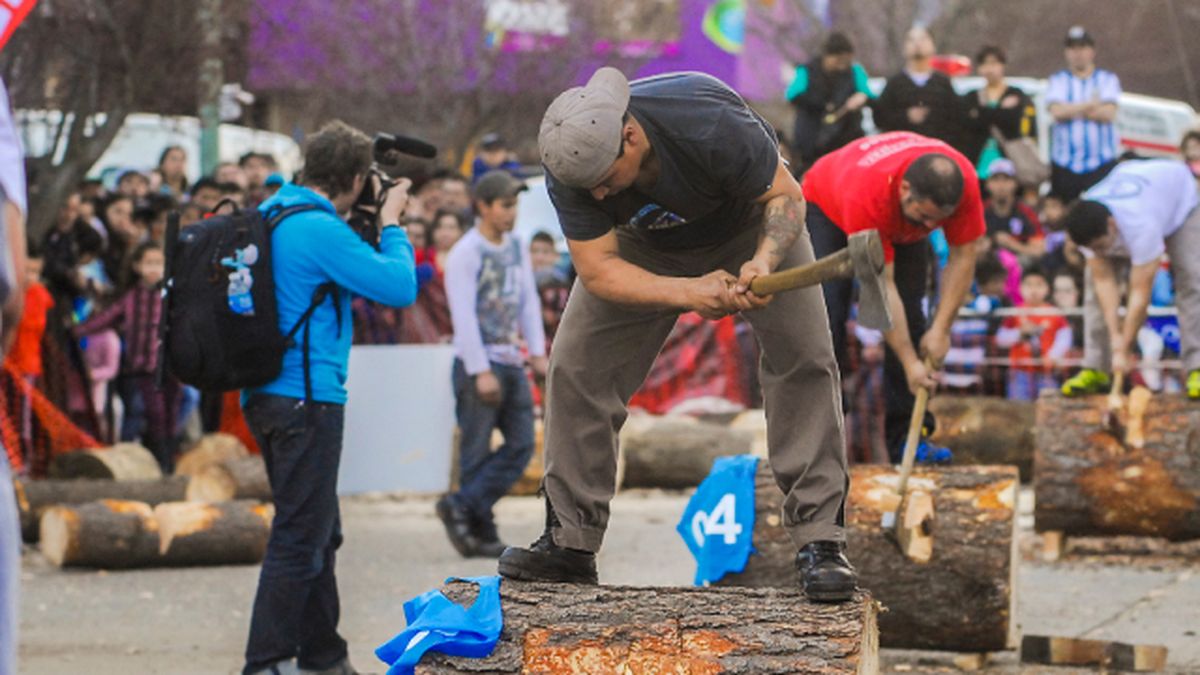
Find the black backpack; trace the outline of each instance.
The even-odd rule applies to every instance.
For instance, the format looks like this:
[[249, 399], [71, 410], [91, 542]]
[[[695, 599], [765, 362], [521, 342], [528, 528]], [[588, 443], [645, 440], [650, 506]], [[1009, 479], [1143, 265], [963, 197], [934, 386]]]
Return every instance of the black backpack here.
[[306, 399], [312, 398], [309, 370], [308, 322], [316, 308], [330, 295], [338, 312], [336, 286], [331, 282], [318, 287], [307, 309], [286, 335], [280, 333], [271, 259], [271, 232], [288, 216], [318, 208], [314, 205], [300, 205], [286, 208], [277, 206], [264, 214], [257, 209], [236, 210], [226, 215], [214, 215], [180, 230], [176, 212], [168, 223], [161, 333], [162, 364], [180, 381], [206, 391], [227, 391], [266, 385], [280, 376], [284, 355], [303, 326], [303, 350]]

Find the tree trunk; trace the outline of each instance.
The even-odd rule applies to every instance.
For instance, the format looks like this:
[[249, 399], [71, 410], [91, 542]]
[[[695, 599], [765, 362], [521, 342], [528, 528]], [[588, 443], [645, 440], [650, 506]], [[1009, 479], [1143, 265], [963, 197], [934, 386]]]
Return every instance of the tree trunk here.
[[192, 476], [187, 488], [186, 501], [219, 502], [247, 499], [258, 501], [271, 501], [271, 491], [264, 460], [259, 454], [231, 459], [205, 467]]
[[157, 524], [150, 506], [142, 502], [111, 500], [104, 500], [80, 505], [62, 505], [49, 508], [42, 517], [40, 525], [41, 552], [54, 564], [61, 567], [91, 567], [105, 569], [120, 569], [146, 566], [158, 558], [159, 538]]
[[672, 489], [695, 487], [708, 475], [715, 459], [722, 456], [751, 453], [755, 439], [754, 431], [728, 428], [696, 421], [685, 417], [663, 417], [635, 415], [629, 418], [620, 433], [620, 449], [625, 461], [624, 487], [650, 487]]
[[252, 564], [260, 562], [265, 551], [273, 510], [272, 506], [249, 502], [230, 502], [219, 504], [184, 502], [163, 503], [152, 509], [148, 504], [132, 501], [103, 500], [80, 505], [62, 505], [49, 508], [41, 519], [41, 551], [56, 566], [116, 569], [162, 566]]
[[[1037, 403], [1035, 470], [1035, 529], [1040, 532], [1058, 531], [1070, 535], [1126, 535], [1164, 537], [1173, 540], [1200, 539], [1200, 407], [1181, 396], [1157, 395], [1150, 400], [1144, 416], [1144, 448], [1127, 447], [1105, 428], [1103, 420], [1107, 405], [1105, 396], [1066, 398], [1056, 394], [1042, 396]], [[1123, 412], [1117, 419], [1127, 424]]]
[[105, 499], [126, 500], [146, 503], [152, 506], [163, 502], [184, 500], [188, 485], [188, 478], [180, 476], [151, 480], [123, 481], [82, 479], [76, 480], [56, 480], [16, 481], [19, 508], [24, 541], [34, 543], [38, 540], [40, 519], [45, 510], [53, 506], [81, 504]]
[[1032, 478], [1035, 414], [1033, 401], [1012, 401], [997, 397], [973, 396], [942, 396], [931, 399], [930, 409], [937, 419], [937, 429], [931, 440], [936, 444], [948, 447], [954, 452], [954, 465], [1013, 465], [1019, 468], [1022, 482], [1029, 482]]
[[59, 479], [73, 479], [86, 478], [125, 481], [130, 480], [149, 480], [162, 478], [162, 472], [156, 459], [146, 448], [134, 443], [121, 443], [107, 448], [80, 450], [57, 456], [53, 459], [49, 468], [49, 477]]
[[[743, 673], [756, 675], [806, 673], [878, 673], [877, 604], [864, 593], [843, 604], [811, 604], [795, 589], [640, 588], [526, 583], [505, 580], [501, 586], [504, 628], [494, 652], [485, 659], [456, 658], [429, 652], [416, 670], [420, 673], [538, 673], [590, 675], [600, 673]], [[454, 582], [443, 589], [449, 599], [469, 607], [478, 590], [470, 583]]]
[[252, 501], [232, 501], [219, 503], [179, 502], [160, 504], [153, 511], [159, 525], [161, 564], [176, 566], [255, 564], [263, 561], [274, 511], [273, 505]]
[[[896, 508], [897, 472], [890, 466], [862, 465], [851, 468], [851, 488], [846, 509], [848, 556], [858, 571], [860, 587], [868, 590], [888, 610], [879, 616], [882, 647], [978, 652], [1003, 650], [1015, 645], [1016, 565], [1014, 506], [1017, 492], [1018, 475], [1014, 467], [958, 467], [939, 469], [915, 468], [908, 488], [933, 494], [932, 559], [924, 565], [909, 560], [885, 534], [880, 522], [884, 514]], [[724, 586], [789, 587], [797, 585], [796, 547], [781, 525], [782, 496], [766, 461], [761, 461], [756, 478], [756, 517], [753, 542], [754, 551], [743, 573], [728, 575], [717, 584]]]
[[249, 451], [237, 437], [226, 433], [214, 433], [203, 436], [194, 446], [180, 455], [176, 463], [174, 472], [176, 475], [191, 476], [195, 475], [208, 466], [221, 463], [227, 460], [249, 456]]

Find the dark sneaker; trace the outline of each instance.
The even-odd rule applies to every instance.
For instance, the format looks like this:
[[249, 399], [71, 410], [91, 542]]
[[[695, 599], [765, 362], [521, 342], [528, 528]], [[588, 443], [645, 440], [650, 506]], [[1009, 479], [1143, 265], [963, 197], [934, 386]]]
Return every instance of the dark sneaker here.
[[449, 495], [445, 495], [436, 502], [436, 513], [443, 524], [449, 541], [458, 553], [464, 557], [472, 557], [479, 547], [479, 542], [472, 531], [470, 516], [466, 511], [454, 503]]
[[540, 582], [587, 584], [594, 585], [599, 582], [594, 553], [560, 547], [554, 543], [549, 529], [528, 548], [508, 547], [499, 558], [498, 573], [505, 578], [523, 581]]
[[483, 558], [498, 559], [509, 547], [494, 536], [489, 538], [481, 535], [477, 535], [477, 544], [472, 557]]
[[252, 675], [299, 675], [300, 671], [297, 666], [294, 659], [286, 659], [288, 660], [279, 661], [262, 669], [254, 671], [250, 671]]
[[857, 588], [856, 573], [844, 554], [845, 544], [833, 541], [814, 541], [801, 548], [797, 555], [796, 563], [801, 579], [801, 586], [808, 598], [815, 602], [842, 602], [851, 599]]

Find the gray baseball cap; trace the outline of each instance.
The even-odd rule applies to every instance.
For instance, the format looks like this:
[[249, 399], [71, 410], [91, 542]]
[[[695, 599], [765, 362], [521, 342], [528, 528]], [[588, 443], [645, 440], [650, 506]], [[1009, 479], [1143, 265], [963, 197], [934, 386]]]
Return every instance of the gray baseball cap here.
[[628, 80], [619, 70], [611, 67], [603, 67], [596, 71], [585, 86], [572, 88], [559, 95], [548, 108], [542, 120], [539, 135], [539, 149], [543, 163], [554, 177], [563, 183], [574, 187], [591, 188], [598, 184], [618, 156], [621, 145], [622, 119], [628, 107], [630, 92]]
[[498, 199], [513, 197], [529, 188], [525, 183], [505, 170], [492, 170], [481, 176], [473, 187], [473, 199], [487, 203], [490, 203]]

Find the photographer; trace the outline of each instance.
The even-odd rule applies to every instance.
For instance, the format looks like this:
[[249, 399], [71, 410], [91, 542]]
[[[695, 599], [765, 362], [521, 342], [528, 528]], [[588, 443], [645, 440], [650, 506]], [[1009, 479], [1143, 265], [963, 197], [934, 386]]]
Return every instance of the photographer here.
[[317, 208], [286, 217], [272, 233], [273, 271], [280, 329], [286, 333], [309, 307], [319, 287], [332, 281], [337, 287], [314, 311], [308, 324], [310, 395], [306, 401], [305, 362], [300, 336], [284, 357], [282, 374], [270, 384], [244, 392], [244, 413], [266, 460], [275, 509], [275, 514], [252, 613], [244, 673], [293, 673], [297, 670], [334, 674], [355, 673], [347, 658], [347, 644], [337, 632], [339, 605], [334, 569], [335, 552], [342, 540], [336, 484], [342, 442], [347, 369], [352, 336], [351, 293], [394, 307], [413, 303], [417, 289], [413, 251], [404, 230], [398, 225], [408, 200], [409, 181], [402, 180], [389, 190], [378, 212], [379, 248], [372, 247], [338, 215], [348, 211], [362, 192], [372, 164], [372, 139], [337, 120], [325, 126], [308, 141], [300, 184], [287, 184], [259, 207], [312, 205]]

